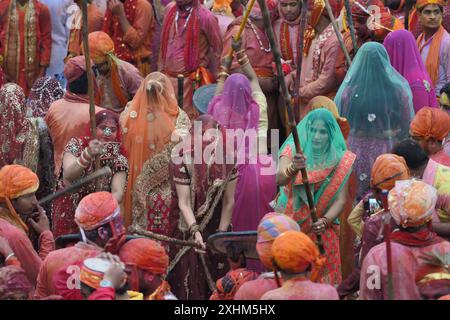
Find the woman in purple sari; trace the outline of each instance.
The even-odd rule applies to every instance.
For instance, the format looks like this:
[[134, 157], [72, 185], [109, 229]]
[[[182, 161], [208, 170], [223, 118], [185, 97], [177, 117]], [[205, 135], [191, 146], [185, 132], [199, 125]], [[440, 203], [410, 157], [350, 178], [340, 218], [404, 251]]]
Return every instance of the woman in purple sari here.
[[[210, 103], [207, 111], [217, 121], [230, 132], [235, 134], [234, 142], [237, 150], [237, 162], [238, 178], [235, 195], [235, 204], [232, 219], [233, 231], [239, 231], [256, 230], [260, 220], [266, 213], [271, 212], [270, 202], [276, 197], [276, 170], [271, 157], [266, 150], [267, 122], [267, 102], [261, 89], [256, 75], [250, 63], [246, 63], [240, 67], [245, 75], [237, 73], [230, 75], [222, 85], [219, 81], [216, 95]], [[257, 268], [256, 264], [247, 267], [252, 267], [262, 271], [262, 266]], [[231, 137], [227, 134], [228, 140]]]
[[422, 60], [415, 40], [413, 36], [409, 31], [403, 30], [399, 30], [390, 33], [385, 39], [383, 44], [387, 51], [392, 65], [408, 82], [412, 92], [413, 98], [413, 103], [415, 114], [424, 106], [434, 107], [438, 107], [435, 90]]

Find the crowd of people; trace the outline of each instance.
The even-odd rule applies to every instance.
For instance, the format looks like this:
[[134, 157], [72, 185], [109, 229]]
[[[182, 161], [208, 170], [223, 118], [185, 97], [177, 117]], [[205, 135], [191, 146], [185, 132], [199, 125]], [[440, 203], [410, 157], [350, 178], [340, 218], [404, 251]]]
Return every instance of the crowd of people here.
[[446, 0], [269, 0], [257, 1], [235, 0], [57, 0], [1, 0], [0, 9], [0, 300], [79, 300], [391, 300], [450, 299], [450, 3]]

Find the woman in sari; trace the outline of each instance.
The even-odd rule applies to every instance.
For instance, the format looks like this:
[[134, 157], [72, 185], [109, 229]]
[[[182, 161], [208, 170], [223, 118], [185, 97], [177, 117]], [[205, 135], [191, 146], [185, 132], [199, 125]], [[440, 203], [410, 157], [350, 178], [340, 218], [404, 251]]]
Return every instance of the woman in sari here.
[[[281, 191], [276, 201], [276, 210], [289, 216], [299, 224], [302, 231], [316, 241], [316, 235], [321, 234], [327, 260], [321, 282], [337, 286], [341, 280], [341, 265], [339, 239], [339, 216], [343, 210], [348, 200], [348, 182], [356, 156], [352, 152], [348, 151], [341, 131], [332, 113], [322, 108], [310, 112], [297, 126], [304, 157], [298, 152], [294, 156], [295, 148], [292, 133], [281, 148], [279, 154], [280, 160], [277, 175], [277, 181]], [[302, 167], [306, 167], [308, 175], [315, 206], [317, 211], [318, 221], [313, 224], [308, 204], [302, 177], [299, 171]]]
[[[128, 168], [128, 161], [121, 141], [121, 133], [118, 116], [113, 112], [108, 110], [104, 110], [97, 113], [95, 117], [97, 126], [96, 129], [97, 139], [94, 139], [90, 133], [90, 129], [87, 128], [87, 136], [82, 137], [72, 138], [67, 145], [64, 152], [62, 170], [58, 184], [58, 189], [62, 189], [82, 177], [89, 175], [95, 171], [95, 164], [94, 157], [99, 156], [101, 167], [109, 166], [113, 175], [100, 178], [93, 182], [83, 185], [77, 192], [65, 195], [56, 199], [53, 203], [53, 226], [52, 230], [55, 238], [61, 235], [74, 233], [78, 233], [79, 229], [74, 220], [75, 210], [82, 198], [89, 194], [94, 192], [105, 191], [111, 192], [120, 204], [121, 203], [126, 187]], [[95, 187], [98, 182], [100, 189]]]
[[378, 155], [389, 152], [396, 143], [408, 137], [409, 126], [414, 114], [411, 90], [407, 81], [391, 66], [389, 57], [383, 45], [373, 42], [367, 42], [360, 48], [334, 100], [338, 108], [340, 115], [347, 118], [351, 129], [348, 141], [348, 148], [357, 154], [355, 167], [358, 183], [357, 201], [361, 199], [369, 189], [371, 167]]
[[12, 83], [6, 83], [0, 90], [0, 167], [10, 164], [19, 164], [27, 167], [36, 172], [38, 160], [39, 151], [39, 136], [37, 131], [32, 124], [32, 121], [26, 117], [27, 108], [23, 89], [16, 84]]
[[433, 107], [437, 107], [438, 103], [436, 97], [435, 89], [422, 60], [414, 37], [408, 30], [399, 30], [388, 34], [383, 43], [383, 44], [387, 51], [392, 65], [408, 82], [412, 92], [413, 98], [414, 111], [417, 113], [421, 108], [426, 106]]
[[228, 230], [231, 222], [236, 184], [237, 172], [234, 164], [226, 164], [225, 157], [226, 136], [224, 128], [209, 115], [202, 115], [195, 121], [183, 143], [183, 148], [172, 156], [171, 171], [173, 182], [173, 195], [171, 217], [173, 236], [180, 239], [192, 239], [206, 250], [206, 253], [197, 252], [193, 248], [171, 245], [170, 251], [171, 263], [168, 269], [169, 275], [169, 281], [174, 294], [180, 299], [199, 299], [206, 300], [211, 296], [215, 280], [224, 276], [228, 270], [225, 266], [225, 257], [215, 256], [209, 249], [205, 249], [205, 242], [210, 235], [216, 232], [224, 232]]
[[[62, 98], [65, 93], [59, 82], [54, 78], [46, 76], [37, 79], [30, 91], [27, 103], [28, 110], [27, 114], [31, 121], [33, 129], [36, 131], [39, 137], [39, 147], [36, 153], [36, 172], [39, 178], [40, 184], [35, 196], [39, 199], [52, 193], [55, 191], [56, 181], [54, 174], [54, 150], [52, 140], [49, 133], [48, 127], [44, 118], [50, 106], [53, 102]], [[43, 206], [50, 219], [52, 207], [51, 203], [48, 203]]]
[[190, 121], [186, 113], [178, 107], [173, 87], [169, 79], [163, 74], [159, 72], [153, 72], [147, 76], [131, 102], [121, 116], [121, 124], [124, 134], [124, 145], [129, 154], [130, 171], [127, 190], [124, 198], [125, 214], [124, 224], [127, 228], [131, 223], [134, 227], [139, 227], [145, 230], [167, 235], [169, 231], [169, 217], [171, 201], [171, 189], [169, 167], [172, 148], [178, 141], [178, 133], [187, 132], [190, 126]]

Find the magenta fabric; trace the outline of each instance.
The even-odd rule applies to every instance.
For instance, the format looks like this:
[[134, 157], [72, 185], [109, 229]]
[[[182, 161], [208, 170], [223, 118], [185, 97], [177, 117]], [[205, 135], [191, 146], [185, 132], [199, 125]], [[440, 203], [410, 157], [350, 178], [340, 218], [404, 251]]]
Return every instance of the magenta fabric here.
[[416, 42], [412, 33], [405, 30], [399, 30], [390, 33], [385, 39], [383, 43], [388, 53], [392, 65], [409, 83], [413, 96], [414, 111], [417, 113], [423, 106], [438, 107], [438, 104], [434, 87], [421, 58]]
[[228, 129], [257, 129], [259, 118], [259, 106], [253, 99], [250, 83], [247, 77], [239, 73], [230, 75], [225, 82], [223, 92], [213, 98], [208, 107], [208, 114], [212, 115], [215, 120]]

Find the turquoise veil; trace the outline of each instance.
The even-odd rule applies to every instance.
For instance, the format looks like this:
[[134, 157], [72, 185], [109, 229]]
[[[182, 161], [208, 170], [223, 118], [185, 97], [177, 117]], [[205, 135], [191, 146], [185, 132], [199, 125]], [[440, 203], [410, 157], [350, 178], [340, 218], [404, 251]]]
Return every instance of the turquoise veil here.
[[351, 129], [350, 135], [369, 138], [374, 137], [398, 141], [408, 136], [409, 126], [414, 114], [412, 95], [408, 82], [392, 66], [388, 55], [383, 45], [375, 42], [367, 42], [360, 48], [343, 82], [338, 91], [334, 101], [338, 107], [340, 115], [348, 119]]

